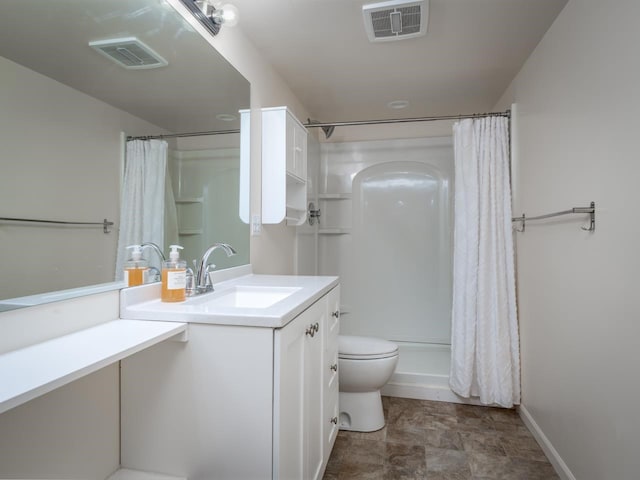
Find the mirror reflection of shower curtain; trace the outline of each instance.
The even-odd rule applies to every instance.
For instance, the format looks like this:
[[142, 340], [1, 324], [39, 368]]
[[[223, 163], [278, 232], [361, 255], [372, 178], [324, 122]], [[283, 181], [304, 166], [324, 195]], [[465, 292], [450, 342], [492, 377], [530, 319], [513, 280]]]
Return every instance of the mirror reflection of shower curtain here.
[[[176, 224], [175, 206], [171, 189], [167, 187], [167, 142], [162, 140], [133, 140], [127, 142], [126, 151], [125, 170], [121, 198], [119, 235], [116, 265], [116, 280], [123, 279], [123, 264], [129, 256], [128, 245], [152, 242], [164, 249], [165, 243], [165, 231], [178, 230], [165, 227], [165, 212], [169, 210], [168, 219]], [[152, 266], [159, 267], [159, 260], [152, 255], [145, 255], [150, 261]]]

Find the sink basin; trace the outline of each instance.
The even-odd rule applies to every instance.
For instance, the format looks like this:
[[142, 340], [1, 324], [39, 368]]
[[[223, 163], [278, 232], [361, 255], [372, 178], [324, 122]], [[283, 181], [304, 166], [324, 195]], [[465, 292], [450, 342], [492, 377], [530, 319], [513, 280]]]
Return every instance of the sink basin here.
[[244, 286], [236, 286], [226, 291], [221, 292], [220, 296], [210, 299], [207, 303], [212, 307], [259, 308], [267, 308], [288, 297], [302, 288], [298, 287], [276, 287]]

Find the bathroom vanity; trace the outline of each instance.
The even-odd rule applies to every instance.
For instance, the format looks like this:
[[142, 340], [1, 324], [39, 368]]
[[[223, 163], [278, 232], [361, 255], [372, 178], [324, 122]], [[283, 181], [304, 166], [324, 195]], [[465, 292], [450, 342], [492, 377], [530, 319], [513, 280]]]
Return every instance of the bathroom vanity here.
[[215, 292], [191, 298], [180, 304], [161, 304], [152, 286], [123, 290], [121, 298], [121, 319], [155, 320], [188, 324], [188, 342], [162, 342], [121, 361], [121, 464], [128, 469], [151, 471], [193, 479], [318, 479], [322, 477], [338, 431], [338, 388], [337, 359], [339, 312], [339, 286], [337, 277], [248, 275], [215, 284]]

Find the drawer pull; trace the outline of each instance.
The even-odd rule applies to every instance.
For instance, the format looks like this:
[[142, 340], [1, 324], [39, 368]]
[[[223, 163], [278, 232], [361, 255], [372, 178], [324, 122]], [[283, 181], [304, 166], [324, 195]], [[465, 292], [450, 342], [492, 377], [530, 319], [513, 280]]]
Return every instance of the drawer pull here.
[[313, 337], [319, 330], [319, 323], [317, 322], [314, 324], [312, 324], [306, 329], [305, 334], [310, 336]]

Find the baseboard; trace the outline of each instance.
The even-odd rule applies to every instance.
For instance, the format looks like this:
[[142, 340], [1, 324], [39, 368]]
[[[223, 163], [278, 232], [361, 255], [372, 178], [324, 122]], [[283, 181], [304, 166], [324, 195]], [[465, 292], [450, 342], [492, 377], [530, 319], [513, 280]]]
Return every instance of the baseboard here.
[[576, 480], [576, 477], [572, 473], [569, 468], [560, 456], [549, 440], [535, 421], [524, 405], [519, 405], [518, 410], [521, 418], [540, 446], [562, 480]]

